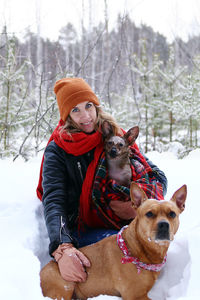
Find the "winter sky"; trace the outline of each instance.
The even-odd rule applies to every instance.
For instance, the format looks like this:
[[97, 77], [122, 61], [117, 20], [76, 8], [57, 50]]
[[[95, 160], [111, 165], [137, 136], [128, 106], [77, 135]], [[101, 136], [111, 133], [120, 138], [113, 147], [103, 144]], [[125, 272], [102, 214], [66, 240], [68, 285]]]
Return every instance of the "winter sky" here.
[[[128, 12], [132, 20], [138, 25], [142, 22], [163, 34], [171, 41], [177, 35], [186, 40], [189, 35], [200, 33], [200, 0], [118, 0], [107, 0], [109, 24], [110, 28], [115, 26], [118, 13], [125, 14]], [[23, 36], [26, 28], [33, 32], [37, 32], [37, 20], [41, 21], [40, 32], [43, 37], [47, 37], [56, 41], [59, 34], [59, 30], [70, 21], [79, 31], [81, 25], [82, 9], [82, 0], [7, 0], [0, 0], [0, 28], [6, 24], [9, 32], [14, 32], [18, 36]], [[85, 5], [84, 24], [86, 27], [89, 21], [96, 26], [104, 17], [104, 0], [84, 0]], [[88, 17], [88, 3], [91, 3], [92, 10], [92, 14]]]

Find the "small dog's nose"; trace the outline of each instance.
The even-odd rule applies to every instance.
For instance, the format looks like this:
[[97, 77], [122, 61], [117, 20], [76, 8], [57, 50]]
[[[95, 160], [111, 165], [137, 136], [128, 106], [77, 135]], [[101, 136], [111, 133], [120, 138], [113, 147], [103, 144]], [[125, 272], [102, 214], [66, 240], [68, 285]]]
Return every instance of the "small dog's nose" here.
[[117, 149], [116, 148], [112, 148], [110, 152], [110, 156], [114, 158], [115, 157], [117, 156]]
[[156, 239], [163, 240], [169, 240], [169, 223], [167, 221], [163, 220], [164, 221], [160, 221], [157, 225], [157, 230]]

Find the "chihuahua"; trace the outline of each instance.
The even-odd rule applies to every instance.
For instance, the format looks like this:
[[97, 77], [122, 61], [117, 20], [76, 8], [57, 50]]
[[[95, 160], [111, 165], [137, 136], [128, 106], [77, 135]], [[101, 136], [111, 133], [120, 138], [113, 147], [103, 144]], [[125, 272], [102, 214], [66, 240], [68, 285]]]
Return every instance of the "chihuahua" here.
[[104, 146], [107, 164], [109, 177], [114, 180], [115, 180], [117, 184], [129, 187], [130, 186], [132, 174], [129, 156], [130, 154], [129, 146], [133, 144], [137, 138], [139, 133], [139, 127], [137, 126], [133, 127], [126, 133], [122, 136], [116, 136], [111, 125], [108, 121], [104, 121], [102, 125], [102, 131], [104, 139]]

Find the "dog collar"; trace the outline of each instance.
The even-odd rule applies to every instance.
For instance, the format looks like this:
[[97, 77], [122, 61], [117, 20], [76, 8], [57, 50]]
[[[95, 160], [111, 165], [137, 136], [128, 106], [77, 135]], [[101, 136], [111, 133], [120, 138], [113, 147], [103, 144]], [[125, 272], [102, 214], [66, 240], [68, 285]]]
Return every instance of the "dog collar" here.
[[167, 254], [164, 258], [163, 262], [159, 264], [148, 264], [141, 262], [138, 258], [130, 256], [130, 253], [128, 249], [122, 236], [122, 232], [125, 231], [123, 230], [129, 226], [127, 225], [123, 227], [122, 227], [120, 231], [118, 232], [117, 237], [117, 243], [124, 255], [121, 260], [122, 264], [128, 263], [132, 263], [136, 265], [138, 273], [142, 272], [141, 271], [141, 268], [147, 270], [156, 272], [160, 272], [161, 270], [164, 266], [166, 262], [167, 256]]

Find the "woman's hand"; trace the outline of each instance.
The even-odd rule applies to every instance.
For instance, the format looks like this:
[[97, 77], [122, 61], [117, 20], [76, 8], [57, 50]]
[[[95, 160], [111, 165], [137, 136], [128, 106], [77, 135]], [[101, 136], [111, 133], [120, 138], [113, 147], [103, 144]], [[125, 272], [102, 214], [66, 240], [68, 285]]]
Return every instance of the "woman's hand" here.
[[87, 277], [87, 274], [84, 267], [90, 267], [90, 263], [86, 256], [72, 245], [73, 244], [67, 243], [66, 243], [59, 245], [59, 246], [52, 254], [57, 262], [62, 278], [68, 281], [75, 282], [82, 282], [86, 281]]
[[112, 200], [114, 201], [110, 201], [110, 206], [111, 208], [117, 216], [124, 220], [127, 220], [134, 219], [136, 215], [136, 212], [133, 207], [131, 201], [125, 201], [127, 202], [116, 200]]

